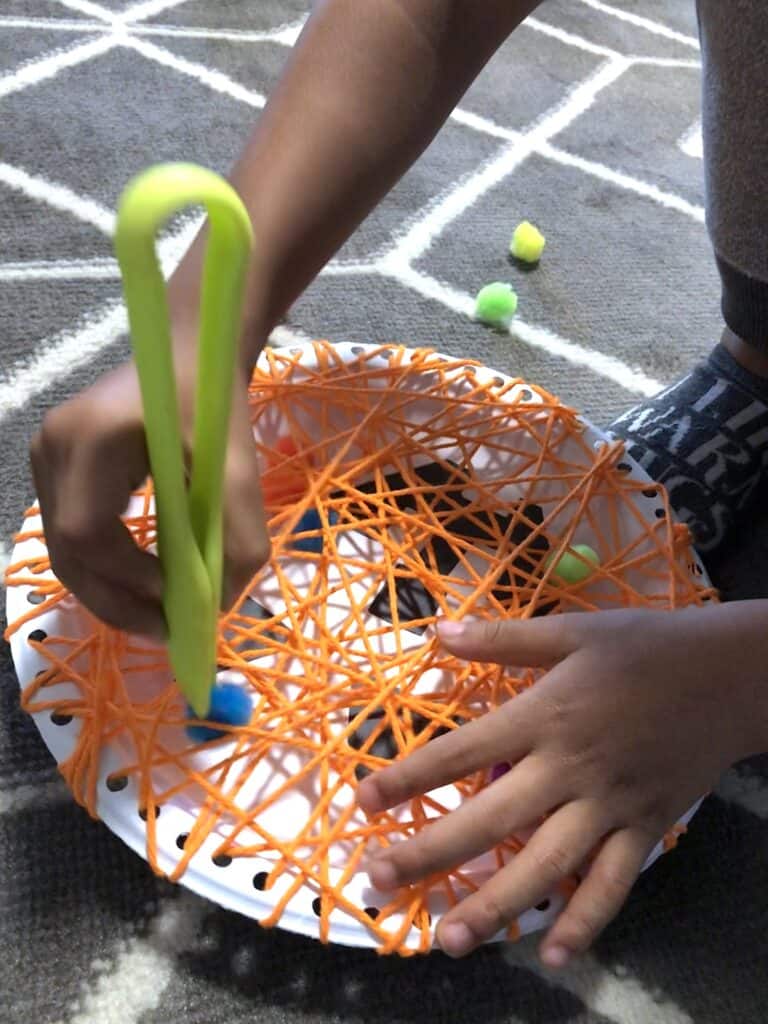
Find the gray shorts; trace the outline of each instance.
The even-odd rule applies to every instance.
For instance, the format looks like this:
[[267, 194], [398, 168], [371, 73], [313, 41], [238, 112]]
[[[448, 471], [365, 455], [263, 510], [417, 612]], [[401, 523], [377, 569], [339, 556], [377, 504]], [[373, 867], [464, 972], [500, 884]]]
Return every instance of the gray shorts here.
[[723, 312], [729, 327], [743, 339], [768, 347], [768, 0], [697, 0], [703, 60], [703, 122], [707, 223], [723, 281]]

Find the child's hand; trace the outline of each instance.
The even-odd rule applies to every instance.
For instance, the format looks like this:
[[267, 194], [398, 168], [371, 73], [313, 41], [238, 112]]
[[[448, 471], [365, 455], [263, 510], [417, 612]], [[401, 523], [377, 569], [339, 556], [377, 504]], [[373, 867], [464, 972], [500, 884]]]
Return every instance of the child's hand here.
[[672, 612], [624, 611], [556, 616], [525, 621], [446, 623], [439, 628], [443, 645], [459, 657], [519, 666], [543, 666], [551, 669], [536, 685], [498, 710], [422, 747], [404, 760], [369, 777], [359, 787], [359, 804], [372, 814], [503, 761], [513, 769], [454, 812], [379, 855], [369, 867], [372, 883], [385, 890], [464, 863], [549, 814], [520, 854], [443, 918], [436, 934], [442, 950], [456, 957], [468, 952], [543, 899], [567, 875], [584, 872], [589, 855], [596, 854], [575, 894], [543, 940], [542, 959], [551, 966], [561, 966], [571, 954], [586, 950], [621, 907], [653, 846], [697, 798], [708, 792], [728, 765], [768, 746], [768, 698], [764, 687], [767, 603], [755, 601]]
[[[140, 392], [134, 366], [129, 363], [97, 380], [94, 385], [48, 413], [31, 446], [31, 459], [52, 566], [59, 579], [99, 618], [116, 627], [159, 638], [166, 634], [162, 604], [162, 576], [158, 558], [138, 548], [121, 518], [131, 494], [149, 474]], [[257, 459], [247, 408], [245, 380], [235, 387], [225, 479], [225, 605], [236, 598], [268, 555], [269, 549], [261, 500]], [[193, 396], [192, 381], [178, 380], [178, 390], [185, 436], [191, 435]]]

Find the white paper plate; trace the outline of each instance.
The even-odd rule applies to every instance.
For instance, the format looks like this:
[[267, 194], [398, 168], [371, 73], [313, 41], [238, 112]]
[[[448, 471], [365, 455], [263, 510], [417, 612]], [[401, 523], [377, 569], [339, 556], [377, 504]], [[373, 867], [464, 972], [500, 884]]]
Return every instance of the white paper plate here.
[[[186, 887], [225, 907], [259, 920], [268, 916], [290, 881], [288, 875], [266, 892], [261, 887], [273, 861], [265, 855], [213, 860], [231, 826], [224, 817], [191, 861], [181, 880]], [[106, 825], [140, 856], [146, 856], [146, 823], [138, 812], [139, 797], [134, 779], [115, 792], [106, 783], [133, 758], [126, 736], [118, 736], [103, 746], [99, 768], [97, 812]], [[40, 629], [50, 636], [78, 637], [93, 630], [86, 613], [71, 599], [26, 626], [14, 635], [10, 644], [22, 689], [48, 664], [26, 638]], [[156, 821], [159, 867], [170, 875], [181, 856], [181, 838], [191, 831], [200, 805], [200, 793], [192, 786], [164, 804]], [[296, 788], [267, 811], [262, 824], [273, 833], [290, 837], [294, 818], [306, 815], [316, 795], [311, 778], [302, 789]], [[296, 772], [300, 756], [295, 752], [261, 762], [238, 794], [238, 803], [247, 808], [268, 787]], [[43, 712], [33, 716], [47, 747], [60, 764], [72, 754], [80, 725], [79, 719]], [[287, 930], [318, 937], [317, 891], [305, 885], [290, 900], [278, 924]], [[328, 941], [353, 946], [375, 946], [380, 943], [372, 931], [336, 907], [330, 914]], [[364, 871], [355, 873], [343, 892], [359, 908], [378, 908], [391, 898], [372, 889]], [[555, 918], [563, 904], [563, 896], [554, 892], [548, 901], [522, 915], [517, 924], [522, 934], [543, 928]], [[385, 366], [392, 353], [380, 347], [340, 344], [334, 348], [343, 361], [366, 360]], [[339, 553], [364, 552], [366, 559], [376, 558], [375, 542], [359, 531], [348, 531], [339, 537]], [[510, 385], [509, 378], [479, 366], [456, 376], [457, 393], [476, 382], [493, 382], [498, 386]], [[7, 593], [7, 620], [12, 623], [30, 610], [30, 588], [10, 586]], [[280, 563], [297, 588], [307, 587], [313, 570], [308, 560], [284, 555]], [[487, 480], [498, 474], [500, 453], [480, 447], [472, 459], [473, 470]], [[280, 611], [281, 598], [273, 580], [265, 576], [251, 596], [273, 611]], [[658, 524], [659, 499], [650, 487], [646, 495], [638, 494], [636, 507], [647, 521]], [[168, 684], [168, 677], [153, 673], [135, 675], [136, 695], [155, 692]], [[410, 406], [414, 439], [418, 437], [419, 417], [426, 419], [435, 415], [435, 398], [427, 398]], [[164, 727], [161, 740], [176, 750], [194, 746], [181, 727]], [[257, 436], [280, 436], [279, 413], [267, 411], [257, 425]], [[510, 401], [542, 402], [537, 390], [519, 383], [505, 392]], [[291, 349], [292, 358], [301, 355], [297, 374], [317, 370], [315, 348]], [[329, 877], [339, 877], [348, 854], [342, 842], [329, 859]], [[637, 518], [627, 514], [617, 527], [624, 543], [639, 531]], [[74, 683], [45, 690], [46, 699], [67, 699], [79, 695]], [[27, 541], [16, 546], [13, 563], [41, 550], [38, 541]], [[624, 473], [633, 481], [651, 482], [629, 458], [622, 459]], [[594, 447], [605, 443], [605, 436], [585, 422], [582, 438]], [[436, 893], [429, 903], [432, 931], [446, 908]], [[693, 580], [703, 587], [711, 586], [701, 565], [694, 558], [689, 568]], [[228, 745], [217, 744], [195, 756], [216, 762]], [[330, 602], [326, 610], [328, 624], [345, 613], [344, 605]], [[596, 545], [586, 518], [575, 541]], [[487, 874], [491, 863], [480, 858], [469, 868], [476, 878]], [[329, 436], [344, 425], [326, 415], [325, 429]], [[348, 806], [354, 793], [348, 786], [339, 793], [339, 805]], [[401, 643], [420, 647], [423, 638], [412, 632]], [[414, 928], [406, 946], [417, 948], [421, 936]], [[169, 777], [160, 781], [160, 789], [173, 786], [173, 768], [168, 768]], [[663, 852], [660, 842], [646, 863], [646, 868]], [[398, 357], [407, 363], [415, 353], [398, 349]], [[641, 591], [645, 584], [641, 574], [631, 581]], [[393, 637], [378, 637], [385, 650]], [[680, 824], [687, 822], [699, 805], [695, 805]], [[450, 449], [441, 447], [442, 457], [450, 458]], [[595, 500], [594, 515], [600, 515], [599, 498]], [[354, 820], [363, 825], [364, 819], [357, 810]], [[382, 620], [371, 617], [371, 623], [380, 628]], [[520, 496], [509, 491], [509, 502]]]

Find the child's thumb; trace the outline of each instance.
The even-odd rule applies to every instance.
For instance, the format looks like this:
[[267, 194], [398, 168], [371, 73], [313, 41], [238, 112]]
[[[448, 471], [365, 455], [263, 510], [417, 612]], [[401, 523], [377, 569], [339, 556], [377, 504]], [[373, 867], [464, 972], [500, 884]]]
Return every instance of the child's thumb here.
[[548, 667], [564, 659], [576, 650], [578, 641], [573, 628], [573, 615], [556, 615], [551, 617], [525, 620], [516, 619], [474, 620], [455, 621], [444, 619], [437, 624], [438, 636], [444, 648], [463, 659], [524, 667]]

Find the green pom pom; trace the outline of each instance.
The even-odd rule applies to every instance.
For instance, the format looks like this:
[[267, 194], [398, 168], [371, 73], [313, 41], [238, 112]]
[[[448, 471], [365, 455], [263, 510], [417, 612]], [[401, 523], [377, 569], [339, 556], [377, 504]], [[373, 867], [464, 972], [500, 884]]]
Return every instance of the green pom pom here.
[[527, 221], [522, 221], [514, 231], [510, 245], [510, 251], [513, 257], [528, 263], [534, 263], [539, 262], [547, 240], [534, 225]]
[[516, 311], [518, 302], [517, 295], [510, 285], [502, 282], [497, 282], [486, 285], [479, 291], [476, 298], [475, 319], [484, 323], [496, 326], [508, 326]]
[[599, 555], [589, 546], [585, 544], [574, 544], [558, 558], [554, 552], [547, 561], [548, 568], [557, 559], [553, 572], [556, 577], [567, 583], [577, 583], [585, 581], [600, 563]]

